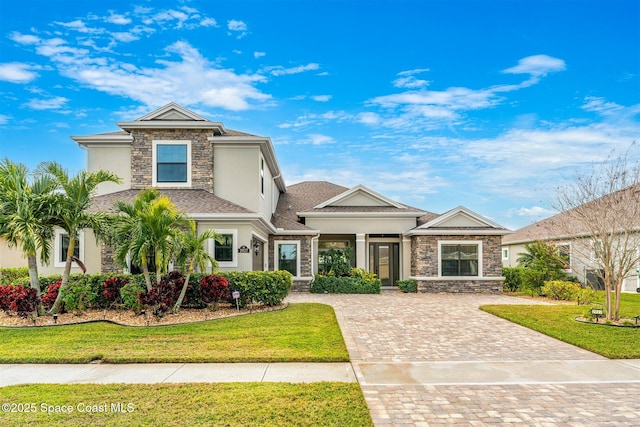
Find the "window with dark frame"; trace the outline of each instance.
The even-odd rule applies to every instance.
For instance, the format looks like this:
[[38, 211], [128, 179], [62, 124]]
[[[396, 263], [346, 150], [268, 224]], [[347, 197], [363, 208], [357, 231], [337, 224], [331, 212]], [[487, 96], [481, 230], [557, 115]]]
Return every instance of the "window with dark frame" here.
[[[70, 242], [70, 238], [68, 234], [61, 234], [60, 237], [60, 262], [66, 262]], [[74, 250], [74, 257], [79, 258], [80, 254], [79, 242], [77, 239]]]
[[297, 250], [298, 246], [295, 244], [283, 244], [278, 244], [278, 269], [288, 271], [294, 276], [298, 276], [297, 267]]
[[442, 276], [479, 276], [478, 265], [478, 250], [479, 246], [476, 244], [443, 244], [441, 247], [441, 272]]
[[233, 261], [233, 234], [222, 234], [220, 240], [221, 241], [214, 241], [214, 258], [219, 262], [229, 262]]
[[188, 169], [187, 148], [187, 144], [158, 144], [156, 148], [157, 150], [157, 172], [156, 181], [159, 183], [183, 183], [188, 181]]

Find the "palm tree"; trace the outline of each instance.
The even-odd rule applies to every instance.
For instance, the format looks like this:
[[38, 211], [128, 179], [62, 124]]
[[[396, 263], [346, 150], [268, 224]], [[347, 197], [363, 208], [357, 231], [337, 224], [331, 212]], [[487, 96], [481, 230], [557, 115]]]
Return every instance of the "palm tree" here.
[[195, 224], [193, 221], [190, 226], [182, 235], [181, 250], [178, 256], [178, 261], [186, 275], [184, 283], [179, 296], [173, 308], [173, 313], [177, 314], [183, 301], [188, 285], [190, 277], [196, 267], [201, 271], [207, 270], [207, 264], [211, 264], [212, 272], [217, 269], [218, 265], [215, 259], [209, 254], [205, 248], [205, 244], [207, 240], [212, 239], [218, 240], [222, 237], [212, 229], [207, 230], [198, 236]]
[[182, 230], [190, 227], [191, 221], [184, 213], [180, 212], [167, 196], [162, 196], [156, 189], [147, 189], [140, 192], [132, 204], [121, 202], [116, 203], [116, 208], [119, 214], [112, 234], [114, 243], [116, 247], [116, 260], [121, 264], [126, 264], [126, 259], [129, 255], [132, 261], [141, 266], [144, 274], [147, 290], [151, 291], [152, 285], [148, 268], [149, 264], [149, 257], [152, 256], [156, 271], [156, 281], [160, 280], [162, 276], [168, 269], [169, 262], [176, 257], [180, 249]]
[[40, 252], [41, 262], [45, 263], [49, 261], [51, 242], [53, 235], [53, 220], [52, 211], [54, 182], [46, 177], [38, 177], [30, 182], [30, 176], [27, 166], [5, 159], [0, 165], [0, 236], [4, 237], [10, 247], [19, 247], [23, 254], [27, 258], [30, 280], [30, 285], [40, 296], [40, 285], [38, 277], [37, 260], [37, 253]]
[[148, 292], [152, 288], [149, 270], [149, 254], [152, 252], [151, 241], [146, 234], [146, 227], [142, 220], [145, 211], [147, 211], [152, 201], [160, 197], [160, 193], [154, 189], [145, 189], [140, 192], [133, 203], [129, 203], [121, 201], [115, 202], [115, 207], [118, 213], [114, 217], [112, 222], [113, 228], [111, 234], [111, 243], [115, 248], [115, 262], [127, 268], [127, 259], [131, 256], [131, 261], [142, 269], [146, 285]]
[[103, 236], [108, 215], [100, 212], [96, 213], [89, 212], [89, 208], [92, 197], [100, 183], [107, 182], [119, 183], [120, 179], [114, 174], [108, 171], [100, 170], [93, 172], [82, 171], [74, 176], [70, 177], [67, 171], [59, 164], [55, 162], [45, 162], [40, 165], [39, 170], [41, 176], [50, 177], [55, 183], [58, 191], [56, 195], [55, 212], [57, 219], [57, 226], [61, 227], [69, 236], [69, 244], [62, 281], [57, 298], [50, 310], [51, 315], [57, 313], [60, 307], [63, 290], [68, 286], [71, 267], [74, 257], [75, 247], [80, 231], [87, 228], [93, 229], [97, 238]]

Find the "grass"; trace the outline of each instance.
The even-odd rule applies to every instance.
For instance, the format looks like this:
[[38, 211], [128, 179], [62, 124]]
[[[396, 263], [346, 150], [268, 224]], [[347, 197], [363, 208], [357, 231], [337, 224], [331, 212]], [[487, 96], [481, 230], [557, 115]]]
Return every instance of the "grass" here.
[[292, 304], [285, 310], [190, 324], [155, 327], [129, 327], [100, 322], [87, 324], [28, 328], [0, 328], [3, 343], [0, 347], [0, 363], [85, 363], [96, 360], [111, 363], [226, 362], [335, 362], [350, 361], [333, 309], [326, 305], [309, 303], [305, 304]]
[[[580, 323], [573, 319], [578, 316], [585, 316], [592, 306], [558, 305], [547, 306], [541, 305], [487, 305], [479, 308], [482, 310], [552, 337], [612, 359], [629, 359], [640, 358], [640, 328], [635, 328], [607, 326], [603, 324], [597, 325]], [[621, 317], [634, 317], [640, 315], [640, 294], [622, 294], [620, 310]]]
[[[73, 385], [26, 385], [0, 388], [0, 403], [31, 405], [35, 412], [23, 413], [0, 412], [0, 423], [4, 426], [46, 425], [67, 427], [93, 425], [110, 426], [130, 425], [143, 426], [180, 426], [197, 425], [220, 426], [246, 426], [250, 425], [271, 426], [295, 425], [300, 426], [373, 426], [363, 395], [357, 383], [323, 383], [301, 384], [271, 383], [215, 384], [95, 385], [91, 384]], [[71, 406], [72, 413], [47, 412], [50, 406]], [[106, 412], [80, 412], [88, 408], [106, 409]], [[119, 404], [122, 411], [111, 411]]]

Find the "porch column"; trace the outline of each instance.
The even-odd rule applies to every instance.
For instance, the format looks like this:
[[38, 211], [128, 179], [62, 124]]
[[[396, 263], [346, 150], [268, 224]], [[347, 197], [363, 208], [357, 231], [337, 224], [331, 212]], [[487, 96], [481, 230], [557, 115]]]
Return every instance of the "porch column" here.
[[366, 233], [356, 233], [356, 267], [359, 268], [366, 269]]
[[411, 259], [412, 255], [411, 246], [411, 238], [403, 235], [402, 239], [401, 262], [401, 269], [400, 280], [404, 280], [408, 279], [411, 275]]

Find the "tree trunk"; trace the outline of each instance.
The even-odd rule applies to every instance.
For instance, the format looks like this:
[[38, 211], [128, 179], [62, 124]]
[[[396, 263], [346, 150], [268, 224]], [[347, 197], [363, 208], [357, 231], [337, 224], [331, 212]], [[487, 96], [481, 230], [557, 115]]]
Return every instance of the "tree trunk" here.
[[28, 263], [30, 282], [30, 287], [36, 290], [37, 295], [39, 300], [37, 310], [39, 316], [44, 315], [44, 310], [42, 305], [41, 296], [41, 290], [38, 273], [37, 266], [37, 260], [35, 255], [28, 255]]
[[63, 290], [68, 286], [70, 274], [71, 267], [73, 260], [75, 249], [76, 239], [74, 235], [70, 235], [66, 261], [61, 284], [55, 301], [52, 307], [49, 311], [49, 314], [57, 314], [60, 309], [62, 302], [62, 298]]
[[616, 284], [615, 285], [615, 303], [614, 320], [617, 321], [619, 320], [620, 298], [621, 296], [621, 290], [624, 279], [625, 278], [620, 278], [622, 279], [618, 279]]
[[193, 260], [190, 264], [185, 281], [182, 288], [178, 299], [175, 304], [173, 308], [173, 314], [177, 314], [180, 308], [182, 303], [185, 296], [189, 281], [193, 268]]
[[611, 294], [612, 288], [611, 284], [612, 280], [611, 273], [606, 267], [605, 270], [605, 275], [604, 279], [605, 285], [605, 293], [606, 315], [606, 320], [612, 320], [612, 305]]
[[152, 287], [148, 265], [145, 258], [143, 259], [141, 263], [142, 265], [142, 269], [145, 280], [146, 287], [148, 292], [152, 291]]

